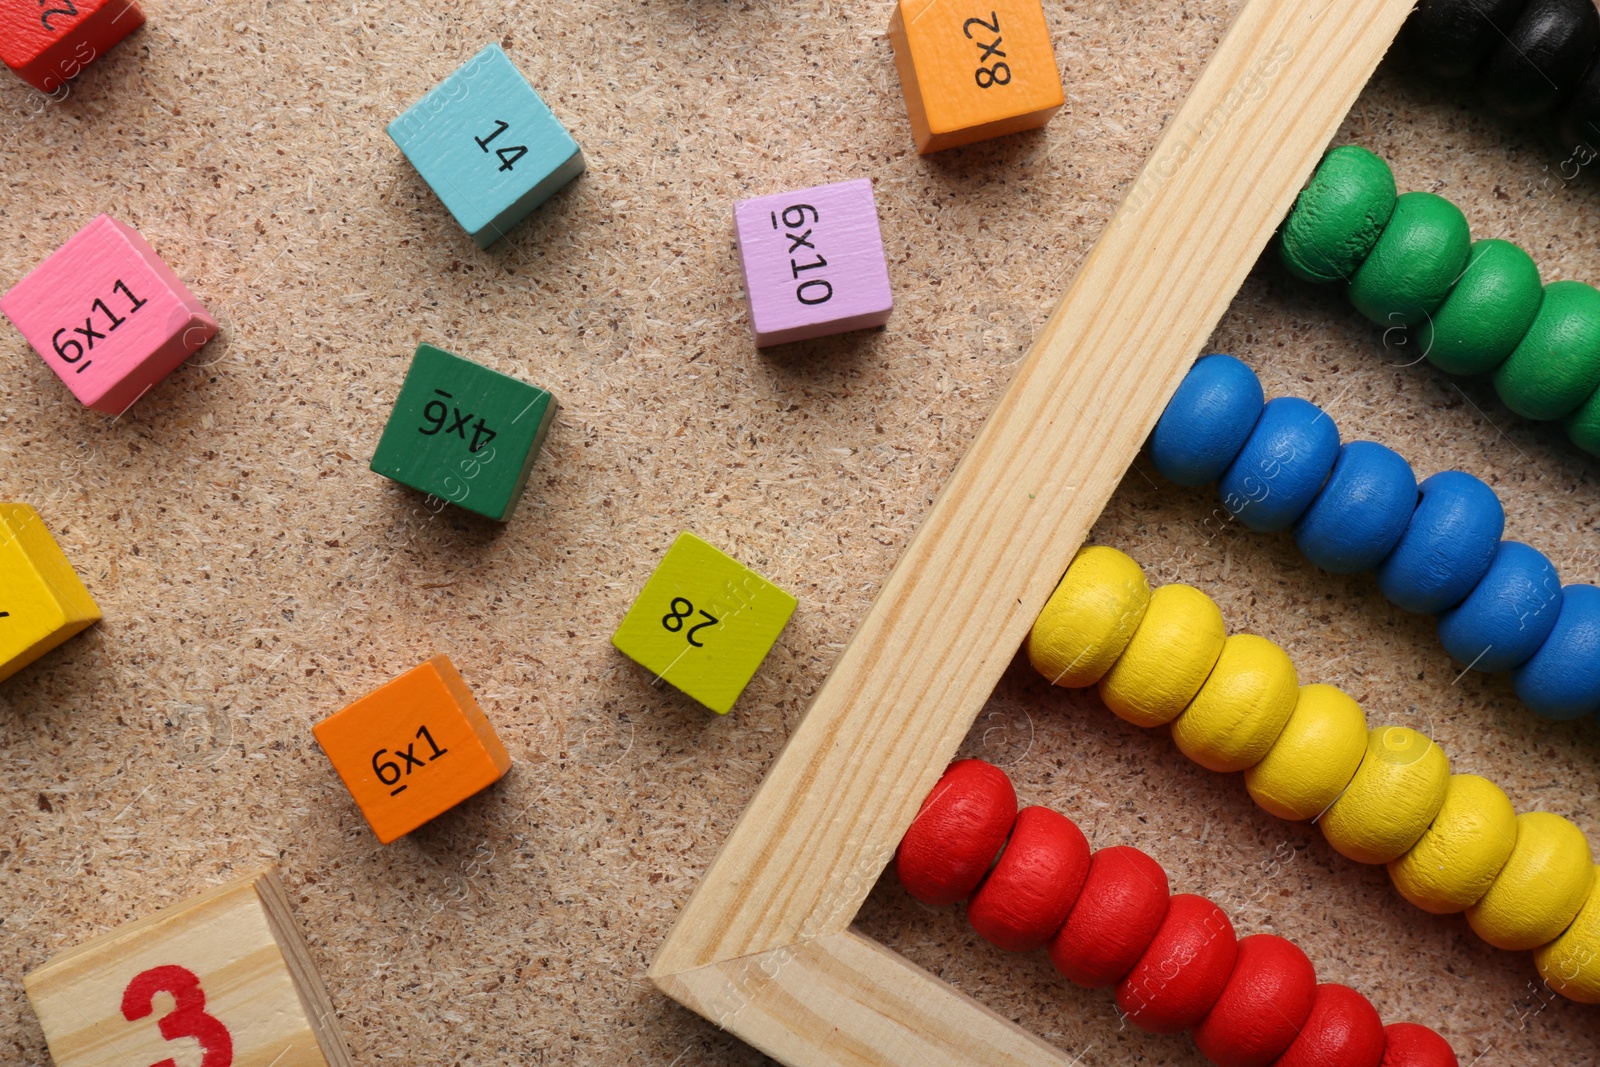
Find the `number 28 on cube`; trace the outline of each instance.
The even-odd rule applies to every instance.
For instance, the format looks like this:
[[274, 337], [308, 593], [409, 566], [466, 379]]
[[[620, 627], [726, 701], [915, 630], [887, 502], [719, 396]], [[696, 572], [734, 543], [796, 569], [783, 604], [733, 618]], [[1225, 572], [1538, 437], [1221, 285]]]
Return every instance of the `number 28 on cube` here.
[[796, 598], [690, 532], [680, 533], [612, 638], [614, 646], [651, 672], [719, 714], [728, 713], [796, 609]]

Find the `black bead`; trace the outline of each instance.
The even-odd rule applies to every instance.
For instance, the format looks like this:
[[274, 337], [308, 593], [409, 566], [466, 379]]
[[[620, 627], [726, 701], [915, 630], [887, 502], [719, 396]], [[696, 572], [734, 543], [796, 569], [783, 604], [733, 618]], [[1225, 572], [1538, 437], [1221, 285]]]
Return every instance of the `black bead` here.
[[1508, 118], [1529, 118], [1550, 112], [1575, 89], [1600, 47], [1600, 16], [1591, 0], [1530, 0], [1505, 42], [1497, 49], [1483, 72], [1482, 95], [1491, 109]]
[[1529, 0], [1421, 0], [1402, 28], [1401, 40], [1410, 63], [1426, 76], [1438, 80], [1460, 80], [1475, 74], [1507, 38]]
[[1587, 162], [1593, 158], [1593, 153], [1600, 148], [1600, 62], [1592, 64], [1557, 121], [1556, 132], [1564, 150], [1571, 151], [1583, 145], [1589, 149]]

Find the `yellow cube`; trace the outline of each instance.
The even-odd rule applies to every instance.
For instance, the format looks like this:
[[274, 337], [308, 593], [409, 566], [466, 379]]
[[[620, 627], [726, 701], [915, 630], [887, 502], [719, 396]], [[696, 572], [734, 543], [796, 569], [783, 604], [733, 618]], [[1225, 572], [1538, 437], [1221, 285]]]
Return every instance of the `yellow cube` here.
[[797, 599], [691, 533], [681, 532], [612, 638], [614, 646], [662, 679], [721, 715], [729, 711], [797, 607]]
[[0, 503], [0, 682], [102, 617], [101, 612], [33, 507], [19, 503]]

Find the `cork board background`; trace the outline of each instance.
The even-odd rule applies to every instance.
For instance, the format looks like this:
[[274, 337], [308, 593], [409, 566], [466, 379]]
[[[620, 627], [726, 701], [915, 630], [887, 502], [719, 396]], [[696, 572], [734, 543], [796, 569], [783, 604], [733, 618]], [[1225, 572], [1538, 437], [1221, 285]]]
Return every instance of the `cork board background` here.
[[[265, 862], [279, 865], [359, 1063], [748, 1065], [762, 1057], [654, 991], [646, 964], [1239, 5], [1211, 0], [1046, 3], [1069, 103], [1046, 129], [924, 159], [913, 152], [886, 34], [888, 2], [653, 0], [618, 5], [558, 0], [465, 10], [421, 2], [151, 1], [147, 26], [99, 61], [56, 103], [0, 77], [0, 285], [9, 286], [99, 211], [137, 226], [224, 324], [221, 335], [119, 420], [82, 409], [11, 328], [0, 329], [0, 497], [34, 503], [103, 608], [105, 621], [0, 686], [0, 1060], [49, 1062], [19, 977], [63, 948]], [[1018, 664], [997, 690], [965, 747], [1010, 768], [1024, 801], [1049, 803], [1080, 821], [1094, 844], [1134, 843], [1168, 866], [1175, 888], [1211, 894], [1245, 932], [1276, 931], [1304, 946], [1323, 978], [1355, 985], [1390, 1019], [1427, 1021], [1476, 1064], [1587, 1063], [1600, 1057], [1596, 1011], [1539, 993], [1529, 958], [1483, 946], [1459, 918], [1426, 917], [1391, 892], [1383, 871], [1343, 860], [1313, 830], [1257, 810], [1238, 781], [1190, 765], [1164, 736], [1123, 725], [1091, 696], [1050, 690]], [[1397, 612], [1365, 578], [1330, 579], [1302, 560], [1289, 538], [1207, 526], [1215, 498], [1162, 483], [1141, 458], [1093, 531], [1142, 560], [1153, 582], [1189, 581], [1216, 596], [1232, 626], [1279, 640], [1308, 679], [1344, 685], [1377, 721], [1429, 728], [1455, 765], [1501, 782], [1519, 807], [1568, 814], [1600, 842], [1595, 725], [1538, 722], [1498, 676], [1459, 678], [1425, 620]], [[1269, 395], [1296, 393], [1328, 407], [1346, 435], [1390, 443], [1420, 472], [1465, 468], [1499, 489], [1513, 536], [1544, 549], [1569, 581], [1596, 579], [1600, 485], [1593, 462], [1502, 408], [1486, 384], [1450, 381], [1362, 322], [1336, 292], [1310, 290], [1264, 259], [1211, 341], [1257, 367]], [[1402, 189], [1436, 190], [1463, 205], [1476, 234], [1522, 242], [1549, 278], [1600, 279], [1600, 183], [1540, 137], [1410, 77], [1390, 58], [1338, 133], [1391, 159]], [[590, 170], [493, 249], [480, 253], [381, 132], [386, 122], [490, 40], [500, 40], [586, 150]], [[380, 848], [311, 737], [312, 723], [436, 652], [451, 654], [514, 756], [509, 778], [399, 843]], [[888, 328], [757, 353], [748, 336], [730, 224], [734, 199], [861, 175], [874, 179], [897, 307]], [[426, 340], [553, 390], [562, 405], [518, 514], [504, 527], [445, 509], [366, 470], [414, 346]], [[732, 715], [716, 718], [612, 650], [608, 636], [679, 529], [691, 528], [797, 595], [801, 607]], [[1120, 1028], [1110, 997], [1059, 980], [1042, 954], [1012, 957], [975, 939], [958, 910], [916, 906], [887, 874], [860, 915], [861, 928], [1089, 1064], [1200, 1064], [1189, 1040]]]

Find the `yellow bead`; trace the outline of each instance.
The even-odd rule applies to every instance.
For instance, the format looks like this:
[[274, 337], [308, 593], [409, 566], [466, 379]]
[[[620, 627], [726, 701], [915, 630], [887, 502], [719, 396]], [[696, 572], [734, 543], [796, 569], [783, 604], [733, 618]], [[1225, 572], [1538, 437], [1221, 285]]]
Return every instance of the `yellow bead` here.
[[1555, 940], [1534, 950], [1534, 960], [1540, 974], [1555, 991], [1572, 1000], [1588, 1004], [1600, 1003], [1600, 894], [1591, 889], [1590, 894], [1568, 929]]
[[1369, 731], [1366, 753], [1350, 784], [1318, 822], [1326, 838], [1337, 851], [1361, 863], [1386, 863], [1401, 856], [1418, 841], [1442, 806], [1449, 779], [1449, 761], [1440, 748], [1426, 736], [1406, 727], [1378, 727]]
[[1435, 914], [1454, 914], [1480, 900], [1511, 854], [1517, 835], [1517, 819], [1511, 802], [1497, 785], [1477, 775], [1457, 774], [1450, 777], [1442, 806], [1430, 827], [1406, 854], [1388, 865], [1392, 881], [1402, 896], [1422, 910]]
[[1211, 598], [1192, 586], [1175, 583], [1155, 589], [1142, 620], [1127, 647], [1098, 684], [1102, 700], [1116, 715], [1138, 726], [1151, 727], [1171, 722], [1190, 703], [1216, 664], [1226, 637], [1226, 628], [1221, 611]]
[[1533, 949], [1555, 939], [1575, 917], [1590, 892], [1595, 876], [1590, 847], [1581, 830], [1566, 818], [1547, 812], [1527, 812], [1517, 817], [1517, 836], [1511, 855], [1482, 898], [1465, 910], [1468, 922], [1481, 938], [1498, 948], [1515, 951]]
[[1291, 820], [1310, 820], [1323, 813], [1349, 784], [1363, 758], [1367, 744], [1366, 717], [1357, 702], [1336, 687], [1320, 684], [1301, 686], [1293, 713], [1277, 740], [1262, 760], [1244, 772], [1246, 787], [1259, 806], [1278, 817]]
[[1193, 701], [1171, 725], [1175, 743], [1192, 761], [1217, 772], [1241, 771], [1255, 764], [1267, 753], [1293, 713], [1299, 695], [1295, 668], [1286, 653], [1274, 643], [1257, 635], [1243, 634], [1227, 637], [1217, 663]]
[[1032, 666], [1055, 685], [1084, 688], [1097, 682], [1128, 645], [1150, 602], [1150, 589], [1138, 564], [1123, 552], [1104, 546], [1090, 546], [1080, 549], [1036, 621], [1026, 644]]

